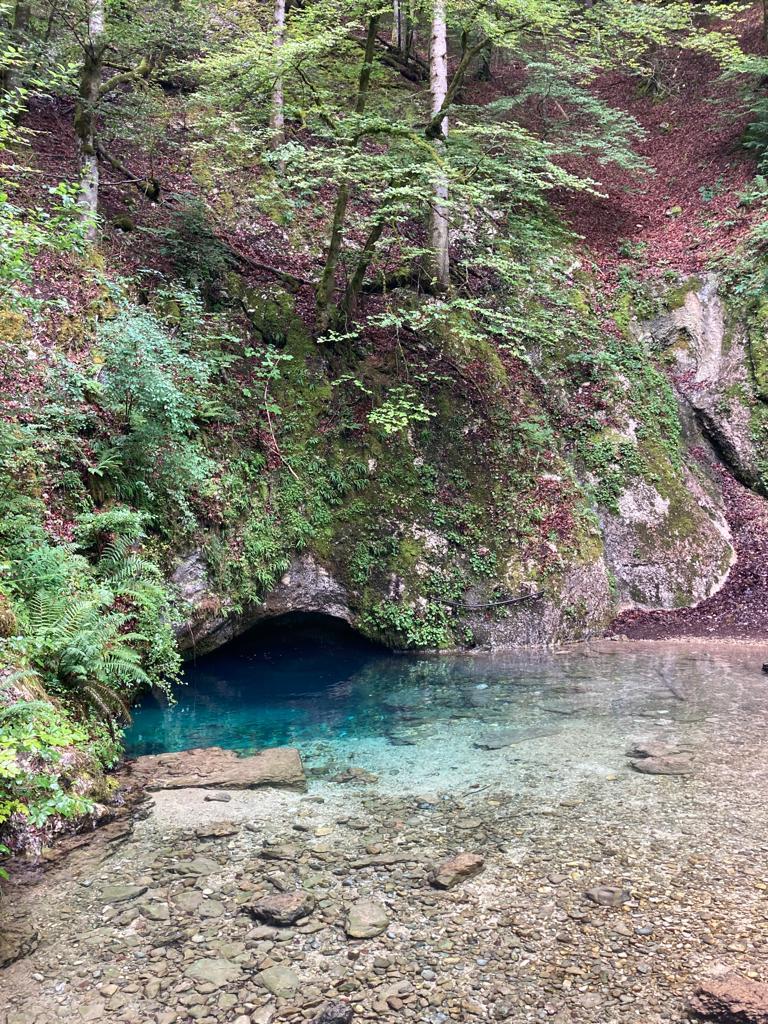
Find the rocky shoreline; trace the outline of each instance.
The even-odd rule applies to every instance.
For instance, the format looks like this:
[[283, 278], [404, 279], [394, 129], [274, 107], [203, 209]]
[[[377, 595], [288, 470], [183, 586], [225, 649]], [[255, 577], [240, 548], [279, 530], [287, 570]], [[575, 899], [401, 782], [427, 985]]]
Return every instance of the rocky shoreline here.
[[[683, 774], [642, 774], [627, 759], [688, 755], [630, 745], [613, 772], [582, 776], [577, 787], [545, 801], [537, 785], [553, 768], [529, 765], [530, 785], [462, 784], [434, 793], [386, 790], [361, 769], [342, 782], [311, 782], [307, 793], [295, 788], [171, 788], [152, 793], [151, 804], [119, 841], [95, 840], [52, 868], [36, 887], [12, 886], [2, 906], [3, 935], [16, 937], [19, 958], [0, 972], [0, 1021], [6, 1024], [49, 1024], [61, 1020], [160, 1024], [254, 1024], [401, 1020], [437, 1024], [453, 1021], [554, 1021], [558, 1024], [657, 1024], [690, 1019], [695, 999], [714, 1005], [731, 970], [759, 993], [766, 965], [768, 766], [759, 742], [738, 734], [698, 750]], [[277, 755], [295, 780], [295, 760]]]

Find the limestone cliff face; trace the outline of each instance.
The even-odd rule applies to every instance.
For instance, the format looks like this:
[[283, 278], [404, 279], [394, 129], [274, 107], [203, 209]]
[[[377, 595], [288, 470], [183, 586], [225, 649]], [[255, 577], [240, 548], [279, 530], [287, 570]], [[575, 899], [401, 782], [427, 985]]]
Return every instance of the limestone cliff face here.
[[672, 367], [677, 390], [700, 430], [736, 478], [750, 488], [763, 489], [760, 428], [755, 414], [764, 400], [761, 377], [763, 339], [752, 335], [747, 324], [735, 314], [728, 314], [724, 300], [724, 290], [718, 275], [711, 273], [684, 283], [677, 293], [677, 304], [641, 327], [641, 334], [646, 343], [663, 354]]
[[[385, 447], [365, 447], [355, 454], [368, 473], [357, 485], [353, 502], [330, 517], [321, 541], [287, 553], [282, 570], [258, 595], [239, 596], [222, 584], [203, 544], [179, 558], [172, 579], [186, 614], [178, 636], [184, 649], [200, 652], [217, 647], [260, 621], [294, 612], [317, 612], [340, 619], [392, 648], [485, 648], [542, 645], [599, 635], [617, 612], [628, 609], [670, 609], [694, 606], [723, 586], [735, 556], [712, 461], [723, 460], [736, 477], [754, 487], [761, 487], [761, 453], [755, 438], [755, 406], [761, 402], [753, 342], [745, 328], [729, 322], [716, 276], [709, 275], [652, 298], [657, 315], [632, 318], [628, 328], [633, 358], [654, 366], [646, 393], [637, 387], [637, 361], [614, 373], [615, 402], [609, 416], [595, 422], [585, 447], [552, 424], [553, 452], [521, 494], [536, 514], [539, 494], [554, 522], [560, 501], [570, 524], [565, 537], [542, 528], [535, 543], [499, 524], [499, 435], [493, 452], [469, 445], [477, 420], [457, 420], [455, 407], [449, 406], [453, 435], [440, 438], [426, 451], [413, 439], [393, 467]], [[456, 533], [457, 507], [454, 493], [451, 522], [442, 521], [434, 478], [425, 476], [425, 461], [438, 473], [465, 480], [467, 507], [472, 511], [472, 542]], [[553, 371], [543, 361], [537, 371], [543, 380]]]

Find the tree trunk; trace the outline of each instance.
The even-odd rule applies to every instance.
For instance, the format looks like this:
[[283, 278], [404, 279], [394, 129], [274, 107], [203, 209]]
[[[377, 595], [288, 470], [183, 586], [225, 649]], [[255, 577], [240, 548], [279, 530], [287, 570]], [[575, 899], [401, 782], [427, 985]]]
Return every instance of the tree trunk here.
[[[276, 148], [282, 145], [285, 141], [284, 128], [284, 103], [282, 70], [278, 67], [278, 74], [273, 87], [270, 125], [272, 129], [272, 145]], [[285, 0], [275, 0], [274, 13], [274, 46], [278, 64], [280, 60], [280, 51], [284, 44], [285, 38], [285, 28], [286, 4]], [[279, 169], [284, 170], [282, 162]]]
[[343, 312], [348, 322], [353, 320], [356, 314], [365, 276], [376, 252], [376, 245], [383, 232], [385, 224], [383, 219], [374, 224], [369, 231], [356, 265], [355, 269], [349, 280], [344, 297]]
[[[342, 245], [347, 209], [351, 195], [352, 188], [349, 180], [343, 180], [340, 185], [334, 210], [329, 245], [324, 268], [316, 292], [320, 331], [326, 330], [329, 324], [329, 308], [335, 285], [336, 275]], [[377, 30], [380, 18], [378, 14], [369, 18], [367, 31], [364, 61], [359, 74], [357, 96], [354, 111], [359, 115], [364, 113], [368, 95], [373, 64]]]
[[391, 42], [399, 51], [404, 52], [406, 48], [407, 26], [406, 10], [405, 5], [409, 0], [393, 0], [393, 18]]
[[96, 117], [101, 81], [104, 53], [106, 48], [104, 0], [89, 0], [88, 9], [87, 36], [83, 45], [84, 55], [74, 119], [80, 162], [80, 194], [78, 202], [82, 217], [86, 224], [86, 236], [92, 243], [98, 239], [98, 226], [99, 172], [96, 131]]
[[[446, 206], [448, 195], [447, 177], [439, 166], [434, 186], [430, 220], [430, 237], [433, 256], [433, 273], [438, 290], [447, 290], [450, 283], [449, 240], [449, 224]], [[433, 119], [443, 110], [448, 93], [448, 74], [445, 0], [434, 0], [430, 52], [431, 115]], [[448, 116], [443, 116], [438, 125], [435, 140], [438, 162], [443, 157], [448, 130]]]
[[764, 41], [768, 44], [768, 0], [763, 0], [763, 37]]
[[[31, 18], [31, 5], [28, 0], [17, 0], [14, 10], [10, 42], [14, 49], [22, 54]], [[0, 74], [0, 88], [3, 94], [9, 97], [19, 89], [22, 83], [22, 69], [14, 64], [9, 64]]]

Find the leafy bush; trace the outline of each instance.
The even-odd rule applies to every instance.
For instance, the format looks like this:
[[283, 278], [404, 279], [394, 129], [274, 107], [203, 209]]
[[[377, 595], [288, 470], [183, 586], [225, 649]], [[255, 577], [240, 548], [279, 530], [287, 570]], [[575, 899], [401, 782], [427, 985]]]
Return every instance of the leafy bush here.
[[72, 790], [63, 754], [70, 748], [88, 745], [87, 731], [71, 721], [64, 710], [46, 701], [32, 701], [20, 700], [0, 710], [0, 827], [13, 815], [22, 815], [39, 828], [53, 814], [69, 819], [86, 813], [93, 808], [93, 800]]
[[169, 522], [168, 504], [175, 506], [184, 527], [191, 528], [196, 521], [191, 503], [192, 493], [204, 486], [214, 468], [212, 462], [203, 455], [197, 442], [196, 411], [212, 375], [212, 363], [184, 351], [189, 342], [183, 332], [174, 335], [154, 313], [127, 304], [116, 317], [100, 325], [98, 340], [103, 360], [97, 383], [99, 403], [115, 418], [115, 428], [99, 452], [101, 475], [109, 477], [118, 496], [148, 510], [163, 510], [163, 519]]

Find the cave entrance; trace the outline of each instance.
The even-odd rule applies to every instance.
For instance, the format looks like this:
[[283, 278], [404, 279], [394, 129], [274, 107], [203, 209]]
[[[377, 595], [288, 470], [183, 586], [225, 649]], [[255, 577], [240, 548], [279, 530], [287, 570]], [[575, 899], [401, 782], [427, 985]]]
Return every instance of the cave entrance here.
[[303, 735], [334, 735], [360, 712], [360, 694], [370, 691], [367, 681], [377, 675], [377, 668], [396, 656], [364, 638], [344, 621], [324, 614], [292, 613], [261, 622], [218, 649], [184, 665], [184, 684], [176, 690], [176, 704], [169, 707], [150, 694], [139, 703], [125, 741], [130, 754], [158, 753], [207, 746], [221, 746], [243, 750], [297, 743]]

